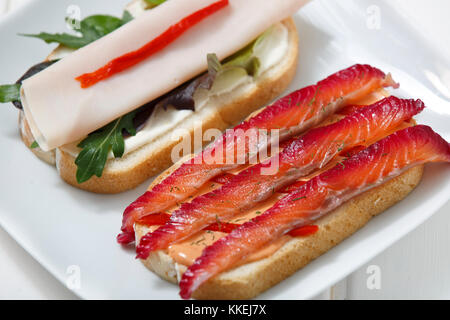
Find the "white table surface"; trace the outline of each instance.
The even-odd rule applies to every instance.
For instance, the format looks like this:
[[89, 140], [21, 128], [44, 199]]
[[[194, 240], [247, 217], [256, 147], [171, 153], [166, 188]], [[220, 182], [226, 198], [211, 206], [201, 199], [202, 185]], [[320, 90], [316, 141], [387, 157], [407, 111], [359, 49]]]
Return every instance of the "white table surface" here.
[[[448, 251], [448, 245], [450, 238], [450, 202], [424, 224], [335, 286], [316, 298], [319, 299], [422, 299], [450, 299], [450, 255]], [[0, 299], [78, 299], [75, 295], [49, 273], [12, 239], [4, 230], [0, 228]], [[436, 48], [450, 55], [450, 44], [448, 36], [450, 32], [450, 21], [447, 17], [450, 13], [450, 0], [392, 0], [430, 40]], [[31, 0], [0, 0], [0, 20], [3, 15], [24, 5]], [[371, 276], [371, 272], [374, 268], [379, 271], [380, 279], [380, 288], [368, 289], [367, 282]], [[450, 74], [445, 82], [450, 91]], [[378, 0], [373, 0], [374, 6]]]

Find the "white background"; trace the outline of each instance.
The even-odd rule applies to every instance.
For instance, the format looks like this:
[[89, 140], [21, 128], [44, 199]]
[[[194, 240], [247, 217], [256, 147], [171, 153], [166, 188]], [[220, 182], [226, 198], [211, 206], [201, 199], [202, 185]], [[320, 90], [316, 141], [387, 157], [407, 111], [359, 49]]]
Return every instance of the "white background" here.
[[[343, 281], [317, 298], [378, 299], [416, 299], [421, 298], [450, 299], [450, 255], [448, 251], [448, 246], [450, 238], [450, 202], [421, 226]], [[61, 284], [20, 247], [4, 230], [0, 228], [0, 299], [72, 299], [77, 298], [65, 286]], [[446, 0], [392, 0], [430, 40], [440, 50], [450, 55], [450, 44], [448, 40], [450, 31], [450, 1]], [[373, 265], [378, 266], [381, 273], [381, 289], [368, 290], [366, 283], [369, 275], [367, 272], [368, 267]], [[4, 14], [25, 4], [30, 0], [0, 0], [0, 18]]]

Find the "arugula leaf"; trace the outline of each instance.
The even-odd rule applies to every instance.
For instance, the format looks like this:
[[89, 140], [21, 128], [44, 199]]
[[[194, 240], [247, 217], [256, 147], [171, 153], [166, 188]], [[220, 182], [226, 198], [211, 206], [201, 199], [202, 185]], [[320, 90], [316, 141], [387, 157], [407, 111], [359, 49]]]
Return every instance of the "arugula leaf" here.
[[117, 29], [123, 25], [121, 18], [105, 15], [94, 15], [88, 17], [84, 19], [80, 22], [80, 27], [79, 31], [83, 34], [87, 33], [90, 37], [94, 38], [97, 37], [101, 37]]
[[70, 48], [77, 49], [82, 47], [88, 44], [90, 42], [84, 38], [71, 35], [65, 33], [61, 34], [53, 34], [42, 32], [38, 34], [23, 34], [23, 36], [32, 37], [38, 38], [43, 40], [47, 43], [52, 43], [54, 42], [65, 46]]
[[123, 156], [125, 145], [123, 134], [124, 130], [133, 136], [136, 134], [136, 130], [133, 124], [133, 120], [137, 111], [134, 111], [121, 117], [98, 130], [92, 133], [85, 139], [79, 143], [78, 147], [83, 148], [74, 162], [78, 166], [76, 176], [78, 184], [88, 180], [93, 176], [101, 177], [111, 148], [115, 157], [118, 158]]
[[11, 85], [1, 85], [0, 88], [0, 103], [3, 103], [20, 101], [20, 89], [21, 85], [19, 84], [13, 84]]
[[52, 43], [54, 42], [70, 48], [77, 49], [97, 40], [124, 25], [133, 19], [132, 15], [126, 10], [121, 18], [119, 18], [107, 15], [95, 15], [87, 17], [79, 22], [80, 27], [74, 30], [79, 32], [81, 36], [64, 33], [50, 34], [51, 33], [42, 32], [38, 34], [23, 34], [23, 36], [39, 38], [43, 40], [47, 43]]

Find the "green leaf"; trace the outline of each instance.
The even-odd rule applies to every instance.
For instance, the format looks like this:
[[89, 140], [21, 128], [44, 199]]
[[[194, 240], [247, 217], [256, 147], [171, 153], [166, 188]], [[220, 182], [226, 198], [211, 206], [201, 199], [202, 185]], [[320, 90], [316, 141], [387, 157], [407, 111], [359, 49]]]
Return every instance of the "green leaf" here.
[[38, 34], [20, 34], [27, 37], [31, 37], [38, 38], [45, 41], [47, 43], [57, 43], [65, 46], [70, 48], [77, 49], [82, 47], [90, 43], [91, 41], [84, 37], [80, 37], [64, 33], [62, 34], [53, 34], [42, 32]]
[[234, 54], [227, 58], [221, 63], [218, 58], [216, 54], [207, 54], [208, 69], [208, 73], [213, 79], [221, 73], [224, 73], [228, 69], [237, 68], [241, 68], [245, 70], [248, 75], [252, 76], [256, 75], [260, 66], [259, 58], [254, 55], [254, 46], [257, 42], [259, 38], [254, 41], [245, 47]]
[[57, 43], [73, 49], [77, 49], [83, 47], [88, 44], [99, 39], [117, 29], [132, 20], [133, 18], [129, 12], [125, 11], [121, 19], [119, 18], [107, 15], [96, 15], [90, 16], [77, 23], [80, 27], [74, 30], [81, 34], [81, 36], [64, 33], [60, 33], [52, 34], [44, 32], [37, 34], [23, 34], [23, 36], [39, 38], [43, 40], [47, 43]]
[[223, 64], [224, 67], [240, 67], [245, 69], [249, 75], [253, 76], [257, 74], [260, 66], [260, 62], [259, 58], [254, 55], [254, 46], [257, 40], [256, 40], [251, 43], [231, 56], [226, 59]]
[[101, 177], [110, 151], [111, 149], [113, 151], [114, 157], [118, 158], [123, 156], [125, 144], [122, 132], [124, 129], [131, 135], [135, 136], [136, 130], [133, 124], [133, 120], [137, 112], [138, 111], [134, 111], [121, 117], [91, 134], [85, 139], [79, 143], [78, 147], [82, 148], [82, 149], [75, 161], [77, 168], [76, 178], [79, 184], [88, 180], [93, 176]]
[[39, 145], [36, 140], [30, 145], [30, 147], [28, 148], [33, 149], [40, 147], [39, 146]]
[[208, 71], [209, 75], [214, 77], [223, 69], [222, 65], [217, 56], [215, 53], [211, 53], [213, 54], [207, 54]]
[[122, 17], [122, 25], [123, 25], [129, 22], [134, 19], [130, 12], [126, 10], [125, 10]]
[[208, 73], [210, 78], [210, 82], [214, 83], [222, 75], [232, 72], [237, 72], [240, 74], [247, 74], [251, 76], [257, 75], [256, 74], [260, 65], [259, 59], [251, 54], [245, 53], [243, 51], [243, 55], [236, 55], [232, 60], [226, 59], [223, 64], [219, 60], [216, 54], [207, 54], [208, 69]]
[[88, 17], [81, 21], [80, 26], [80, 31], [83, 32], [83, 30], [90, 30], [95, 29], [99, 35], [105, 35], [119, 28], [122, 24], [122, 19], [111, 16], [103, 15], [94, 15], [89, 17]]
[[20, 101], [20, 89], [21, 85], [19, 84], [14, 84], [10, 85], [1, 85], [0, 88], [0, 103], [4, 103], [11, 102]]
[[167, 0], [145, 0], [146, 3], [152, 7], [158, 6], [159, 5], [165, 2]]

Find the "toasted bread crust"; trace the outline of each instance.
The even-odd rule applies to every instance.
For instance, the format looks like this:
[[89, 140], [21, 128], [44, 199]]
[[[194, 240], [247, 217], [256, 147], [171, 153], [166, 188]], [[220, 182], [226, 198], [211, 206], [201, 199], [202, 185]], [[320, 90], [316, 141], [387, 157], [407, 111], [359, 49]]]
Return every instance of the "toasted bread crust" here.
[[[169, 132], [168, 134], [126, 155], [122, 158], [108, 160], [101, 178], [95, 177], [79, 185], [76, 180], [76, 172], [77, 168], [74, 162], [75, 158], [61, 149], [57, 149], [56, 161], [59, 173], [63, 180], [76, 187], [96, 193], [119, 193], [134, 188], [156, 174], [172, 165], [171, 154], [173, 147], [177, 145], [180, 141], [171, 141]], [[214, 114], [207, 113], [201, 118], [203, 130], [214, 128], [222, 131], [236, 124], [251, 113], [259, 108], [268, 104], [285, 90], [293, 79], [297, 68], [298, 54], [298, 35], [294, 21], [290, 18], [282, 21], [289, 31], [289, 49], [288, 53], [283, 61], [263, 74], [256, 82], [254, 89], [237, 96], [231, 95], [220, 101], [217, 110]], [[195, 131], [194, 124], [190, 129], [191, 142]]]
[[[423, 173], [424, 165], [419, 165], [408, 170], [397, 177], [348, 201], [318, 221], [319, 231], [313, 235], [301, 238], [294, 238], [288, 242], [274, 254], [264, 259], [243, 265], [223, 273], [209, 280], [193, 293], [193, 297], [197, 299], [249, 299], [254, 297], [288, 277], [360, 229], [373, 217], [379, 214], [403, 199], [419, 184]], [[159, 251], [150, 255], [148, 259], [142, 261], [144, 265], [162, 278], [175, 283], [179, 281], [181, 274], [186, 270], [185, 266], [175, 263], [171, 257], [162, 251]], [[149, 229], [142, 225], [136, 225], [135, 229], [137, 242]], [[175, 166], [163, 174], [165, 176], [175, 169]]]

